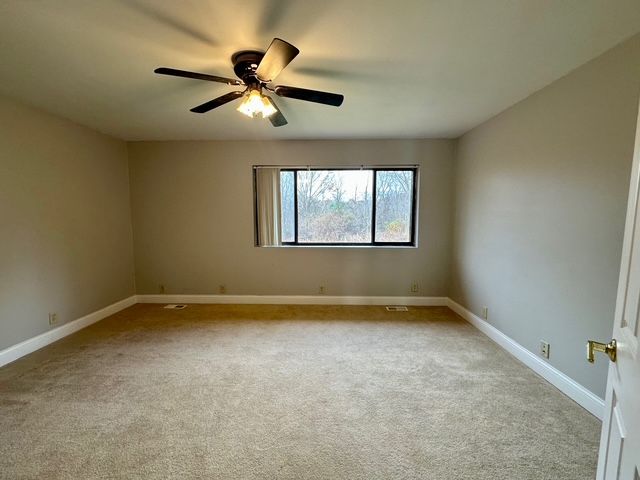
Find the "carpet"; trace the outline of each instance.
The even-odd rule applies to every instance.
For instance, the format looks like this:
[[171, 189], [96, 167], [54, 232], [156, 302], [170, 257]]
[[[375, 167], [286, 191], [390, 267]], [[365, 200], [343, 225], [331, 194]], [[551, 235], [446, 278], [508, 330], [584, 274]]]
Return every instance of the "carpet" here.
[[445, 307], [409, 307], [409, 312], [389, 312], [377, 306], [189, 305], [185, 310], [166, 310], [160, 305], [138, 304], [0, 369], [0, 479], [440, 479], [579, 480], [595, 478], [600, 422]]

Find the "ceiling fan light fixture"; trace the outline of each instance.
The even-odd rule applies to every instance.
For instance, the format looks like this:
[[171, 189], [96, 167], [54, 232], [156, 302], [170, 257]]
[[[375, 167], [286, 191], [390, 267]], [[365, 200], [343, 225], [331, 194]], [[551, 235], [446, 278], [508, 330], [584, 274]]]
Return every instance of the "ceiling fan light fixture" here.
[[268, 117], [277, 111], [275, 107], [268, 97], [262, 95], [259, 89], [251, 89], [244, 97], [241, 103], [237, 109], [239, 112], [249, 117], [254, 118], [261, 115], [263, 119]]
[[262, 105], [261, 94], [258, 89], [250, 89], [248, 93], [244, 96], [240, 105], [238, 106], [237, 111], [247, 116], [252, 118], [256, 116], [256, 114], [262, 110]]
[[275, 106], [269, 97], [265, 96], [262, 96], [262, 101], [263, 105], [262, 114], [263, 118], [266, 118], [272, 115], [277, 112], [277, 110]]

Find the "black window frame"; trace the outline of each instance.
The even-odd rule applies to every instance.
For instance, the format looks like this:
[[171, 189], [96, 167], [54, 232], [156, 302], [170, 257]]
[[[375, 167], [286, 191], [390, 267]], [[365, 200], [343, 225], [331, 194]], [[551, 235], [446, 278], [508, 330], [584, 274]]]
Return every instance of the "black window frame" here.
[[[367, 166], [365, 167], [288, 167], [280, 168], [280, 172], [294, 172], [294, 241], [286, 242], [281, 242], [281, 246], [308, 247], [320, 247], [324, 246], [337, 247], [417, 247], [417, 241], [416, 235], [417, 231], [418, 195], [418, 188], [419, 168], [415, 166]], [[373, 171], [371, 222], [371, 242], [300, 242], [298, 235], [299, 214], [298, 209], [298, 177], [297, 172], [302, 171]], [[410, 228], [410, 240], [405, 242], [391, 242], [375, 241], [376, 229], [377, 173], [381, 171], [409, 171], [413, 172], [412, 197]], [[257, 197], [255, 207], [257, 213]], [[254, 190], [255, 188], [255, 177], [254, 179]]]

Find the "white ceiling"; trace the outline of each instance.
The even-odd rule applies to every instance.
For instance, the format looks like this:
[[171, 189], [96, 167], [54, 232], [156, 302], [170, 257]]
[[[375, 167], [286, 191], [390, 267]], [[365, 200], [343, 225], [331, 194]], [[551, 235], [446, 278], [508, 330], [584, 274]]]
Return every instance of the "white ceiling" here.
[[[0, 92], [109, 134], [126, 140], [216, 139], [455, 137], [640, 31], [640, 0], [173, 0], [1, 0], [0, 5]], [[267, 120], [249, 119], [236, 112], [232, 103], [203, 115], [191, 113], [188, 109], [234, 88], [221, 84], [155, 75], [153, 68], [166, 66], [234, 77], [229, 57], [238, 49], [265, 49], [275, 35], [295, 45], [302, 51], [275, 83], [343, 93], [346, 102], [339, 108], [280, 98], [276, 100], [290, 124], [274, 129]]]

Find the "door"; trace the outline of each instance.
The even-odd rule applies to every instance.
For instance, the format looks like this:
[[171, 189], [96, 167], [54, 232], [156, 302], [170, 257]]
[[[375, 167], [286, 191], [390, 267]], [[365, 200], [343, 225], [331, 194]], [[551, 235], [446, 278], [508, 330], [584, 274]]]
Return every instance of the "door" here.
[[[636, 137], [630, 187], [615, 315], [614, 319], [613, 338], [617, 340], [615, 361], [610, 362], [597, 473], [596, 480], [640, 480], [640, 361], [639, 342], [640, 288], [640, 208], [638, 200], [640, 176], [640, 117], [636, 129]], [[601, 356], [596, 361], [605, 361], [607, 357]]]

